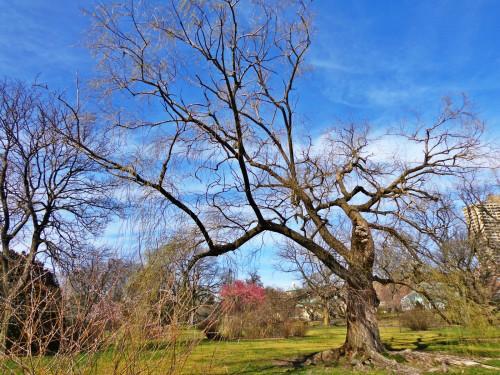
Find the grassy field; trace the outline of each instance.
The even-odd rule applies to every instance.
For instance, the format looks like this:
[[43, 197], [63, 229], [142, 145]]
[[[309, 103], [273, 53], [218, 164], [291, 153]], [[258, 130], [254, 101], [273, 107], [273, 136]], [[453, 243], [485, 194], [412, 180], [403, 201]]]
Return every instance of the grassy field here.
[[[295, 369], [286, 365], [286, 361], [295, 357], [338, 346], [344, 341], [345, 327], [312, 327], [304, 338], [245, 340], [226, 342], [201, 341], [181, 367], [184, 374], [277, 374], [281, 373], [302, 374], [337, 374], [354, 373], [345, 368], [334, 368], [314, 367]], [[468, 357], [483, 358], [483, 363], [500, 367], [500, 329], [490, 328], [477, 330], [452, 327], [413, 332], [394, 326], [382, 326], [381, 332], [384, 343], [389, 347], [396, 350], [409, 348], [427, 351], [446, 352]], [[138, 355], [124, 356], [120, 365], [121, 370], [116, 373], [129, 374], [135, 373], [131, 366], [127, 371], [127, 362], [141, 363], [144, 374], [164, 374], [169, 366], [171, 354], [167, 354], [158, 344], [154, 349], [143, 351]], [[100, 354], [91, 373], [102, 374], [114, 374], [116, 351], [109, 351]], [[484, 369], [471, 368], [464, 370], [457, 369], [456, 374], [495, 374], [495, 371]], [[383, 374], [384, 372], [374, 371], [369, 374]], [[177, 356], [184, 358], [180, 351]], [[47, 373], [40, 369], [39, 374]]]
[[[218, 343], [204, 342], [196, 348], [186, 365], [185, 373], [248, 374], [271, 374], [287, 372], [297, 374], [342, 374], [346, 372], [345, 368], [332, 369], [314, 368], [292, 370], [279, 364], [280, 360], [284, 360], [341, 345], [345, 335], [345, 327], [333, 327], [327, 328], [317, 327], [311, 329], [305, 338], [269, 340], [248, 340], [237, 342], [224, 342]], [[491, 365], [500, 365], [500, 329], [467, 330], [456, 328], [451, 328], [414, 332], [406, 330], [401, 330], [397, 327], [381, 327], [381, 333], [385, 344], [391, 348], [398, 350], [407, 348], [452, 353], [469, 357], [488, 357]], [[487, 370], [469, 369], [469, 374], [491, 374], [496, 372]], [[383, 372], [372, 372], [374, 374]]]

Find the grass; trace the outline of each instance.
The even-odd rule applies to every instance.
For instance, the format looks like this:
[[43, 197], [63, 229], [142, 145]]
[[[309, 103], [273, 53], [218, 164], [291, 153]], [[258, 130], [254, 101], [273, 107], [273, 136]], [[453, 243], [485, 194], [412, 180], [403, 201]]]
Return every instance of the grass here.
[[[248, 340], [237, 342], [228, 342], [218, 343], [204, 342], [195, 350], [185, 368], [186, 373], [248, 374], [252, 373], [265, 374], [282, 373], [290, 369], [277, 366], [275, 361], [312, 353], [341, 345], [345, 336], [345, 327], [315, 327], [309, 331], [306, 337], [293, 339], [267, 340]], [[415, 332], [395, 327], [381, 327], [382, 339], [387, 346], [395, 350], [410, 349], [445, 352], [470, 357], [479, 357], [500, 358], [500, 330], [492, 328], [487, 330], [462, 329], [454, 327]], [[296, 374], [344, 374], [347, 370], [343, 368], [333, 369], [314, 368], [316, 369], [301, 369], [290, 372]], [[468, 369], [467, 374], [494, 374], [491, 370]], [[384, 373], [374, 371], [374, 375]], [[490, 365], [497, 366], [494, 361]]]
[[[182, 373], [189, 374], [278, 374], [282, 373], [299, 374], [344, 374], [349, 371], [345, 368], [331, 368], [319, 367], [300, 369], [292, 369], [277, 362], [342, 345], [345, 334], [345, 327], [312, 327], [304, 338], [248, 340], [225, 342], [215, 342], [204, 340], [196, 347], [182, 367]], [[485, 364], [500, 366], [500, 328], [491, 328], [479, 330], [452, 327], [413, 332], [394, 326], [381, 326], [382, 339], [387, 346], [396, 350], [409, 348], [427, 351], [435, 351], [451, 353], [469, 357], [489, 357]], [[127, 359], [141, 361], [151, 371], [144, 373], [163, 374], [170, 355], [164, 350], [160, 342], [149, 346], [152, 350], [146, 349], [138, 357]], [[94, 374], [113, 374], [113, 358], [116, 353], [111, 350], [99, 354]], [[471, 374], [495, 374], [493, 370], [469, 368], [450, 373]], [[380, 371], [373, 371], [368, 374], [385, 374]]]

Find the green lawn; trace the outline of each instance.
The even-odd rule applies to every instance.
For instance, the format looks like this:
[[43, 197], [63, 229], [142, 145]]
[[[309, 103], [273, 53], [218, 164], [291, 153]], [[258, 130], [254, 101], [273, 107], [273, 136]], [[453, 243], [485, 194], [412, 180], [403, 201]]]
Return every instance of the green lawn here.
[[[317, 327], [311, 329], [305, 338], [269, 340], [246, 340], [238, 342], [223, 342], [219, 343], [203, 342], [193, 353], [185, 368], [186, 373], [247, 374], [255, 373], [264, 374], [283, 373], [291, 369], [278, 365], [278, 360], [284, 360], [342, 345], [345, 335], [345, 327], [333, 327], [329, 328]], [[458, 328], [449, 328], [414, 332], [394, 327], [381, 327], [381, 334], [385, 344], [395, 350], [410, 348], [431, 351], [436, 351], [452, 353], [470, 357], [486, 357], [496, 359], [500, 358], [500, 329], [476, 330], [466, 330]], [[346, 372], [345, 368], [335, 369], [313, 369], [309, 368], [290, 371], [295, 374], [342, 374]], [[477, 373], [492, 374], [492, 371], [472, 369], [467, 373], [472, 374]]]
[[[285, 365], [286, 361], [295, 357], [342, 345], [345, 333], [345, 327], [312, 327], [305, 338], [249, 340], [226, 342], [201, 341], [181, 367], [179, 373], [188, 374], [276, 374], [281, 373], [304, 374], [345, 374], [349, 370], [345, 368], [329, 368], [311, 367], [303, 369], [295, 369]], [[453, 327], [414, 332], [396, 327], [381, 327], [382, 338], [387, 346], [397, 350], [406, 348], [453, 353], [469, 357], [488, 357], [485, 363], [495, 366], [500, 366], [500, 329], [491, 328], [479, 330], [465, 329]], [[138, 363], [143, 370], [142, 374], [164, 374], [168, 368], [171, 357], [162, 347], [161, 342], [156, 346], [152, 345], [138, 355], [124, 355], [120, 364], [120, 374], [135, 374], [133, 363]], [[114, 360], [117, 349], [100, 354], [92, 371], [82, 373], [110, 374], [114, 373]], [[476, 374], [494, 374], [496, 371], [471, 368], [464, 371], [459, 369], [455, 373]], [[186, 357], [180, 352], [176, 352], [179, 358]], [[383, 374], [384, 372], [373, 371], [369, 374]], [[54, 373], [40, 370], [39, 374]]]

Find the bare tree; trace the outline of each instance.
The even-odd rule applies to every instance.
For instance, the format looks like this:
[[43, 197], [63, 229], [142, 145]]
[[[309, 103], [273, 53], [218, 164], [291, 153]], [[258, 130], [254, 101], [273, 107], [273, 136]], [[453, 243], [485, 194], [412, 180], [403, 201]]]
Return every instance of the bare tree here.
[[[172, 2], [167, 5], [135, 3], [96, 8], [93, 49], [100, 61], [103, 87], [110, 92], [128, 93], [135, 98], [144, 98], [134, 117], [126, 121], [124, 112], [107, 126], [82, 120], [83, 108], [67, 105], [73, 112], [73, 121], [67, 124], [67, 134], [78, 147], [114, 175], [142, 187], [143, 194], [156, 197], [161, 206], [177, 208], [198, 227], [205, 249], [192, 258], [192, 264], [203, 257], [225, 255], [266, 232], [278, 234], [306, 249], [347, 284], [347, 337], [339, 353], [377, 355], [383, 348], [376, 319], [377, 297], [372, 284], [374, 280], [390, 282], [390, 278], [381, 278], [373, 273], [378, 238], [392, 238], [405, 248], [407, 256], [417, 262], [430, 251], [420, 252], [419, 241], [432, 235], [434, 229], [427, 226], [425, 219], [441, 196], [436, 179], [446, 180], [468, 169], [478, 150], [482, 124], [469, 110], [466, 100], [457, 106], [448, 100], [434, 120], [420, 122], [387, 138], [419, 149], [410, 160], [395, 155], [384, 159], [372, 151], [384, 146], [381, 140], [371, 139], [365, 128], [351, 124], [322, 137], [320, 145], [309, 142], [296, 117], [297, 81], [304, 72], [304, 62], [310, 43], [310, 17], [304, 3], [270, 1], [246, 2], [221, 1], [200, 1]], [[78, 135], [92, 129], [106, 129], [110, 147], [104, 152]], [[338, 218], [344, 218], [346, 230], [338, 236]]]
[[294, 243], [288, 243], [280, 252], [280, 257], [286, 262], [279, 266], [280, 270], [297, 274], [303, 284], [303, 288], [300, 294], [303, 301], [308, 301], [313, 302], [313, 305], [320, 309], [323, 320], [323, 324], [327, 327], [330, 323], [330, 316], [345, 317], [345, 293], [344, 282], [310, 252], [304, 248], [296, 246]]
[[[0, 327], [0, 352], [5, 353], [8, 327], [16, 307], [15, 302], [19, 293], [29, 286], [30, 274], [36, 261], [49, 261], [60, 262], [72, 256], [91, 233], [97, 233], [107, 218], [108, 210], [113, 207], [104, 179], [92, 175], [96, 170], [94, 162], [80, 154], [78, 150], [65, 143], [55, 130], [63, 121], [64, 113], [61, 109], [60, 102], [45, 95], [37, 88], [3, 80], [0, 84], [0, 197], [1, 204], [0, 237], [2, 245], [0, 279], [1, 316]], [[16, 262], [15, 255], [22, 252], [23, 263]]]

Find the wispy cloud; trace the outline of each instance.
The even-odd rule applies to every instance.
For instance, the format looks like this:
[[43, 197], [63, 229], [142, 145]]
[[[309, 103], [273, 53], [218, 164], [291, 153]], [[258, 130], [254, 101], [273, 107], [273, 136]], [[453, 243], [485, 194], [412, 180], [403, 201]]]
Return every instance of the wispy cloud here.
[[488, 2], [472, 2], [463, 1], [431, 3], [424, 2], [408, 3], [379, 2], [361, 1], [354, 4], [342, 2], [317, 3], [316, 20], [317, 24], [309, 60], [313, 70], [311, 82], [316, 82], [315, 91], [310, 100], [319, 101], [323, 100], [331, 105], [316, 106], [311, 101], [311, 107], [315, 109], [322, 108], [327, 116], [349, 117], [357, 119], [393, 119], [408, 111], [424, 112], [434, 107], [442, 96], [467, 93], [487, 117], [491, 117], [491, 107], [500, 100], [500, 73], [497, 68], [500, 55], [500, 41], [493, 35], [498, 35], [499, 27], [492, 14], [498, 6]]
[[61, 85], [72, 81], [77, 72], [86, 72], [90, 70], [90, 60], [89, 55], [82, 45], [87, 19], [81, 16], [81, 8], [85, 3], [78, 1], [65, 2], [67, 1], [42, 2], [21, 0], [14, 3], [4, 0], [0, 0], [0, 70], [2, 74], [20, 79], [32, 81], [40, 74], [41, 79], [49, 83]]

